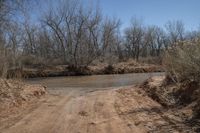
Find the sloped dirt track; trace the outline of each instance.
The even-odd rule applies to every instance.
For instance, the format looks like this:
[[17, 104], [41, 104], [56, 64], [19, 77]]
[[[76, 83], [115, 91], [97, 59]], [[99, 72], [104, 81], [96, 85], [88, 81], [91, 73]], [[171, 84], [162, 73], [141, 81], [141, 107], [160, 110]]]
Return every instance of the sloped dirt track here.
[[[122, 88], [94, 91], [92, 92], [82, 93], [78, 91], [73, 90], [66, 94], [61, 96], [48, 96], [45, 101], [44, 99], [41, 103], [37, 108], [23, 116], [20, 120], [13, 125], [0, 130], [1, 133], [134, 133], [159, 132], [159, 129], [161, 133], [170, 132], [183, 132], [172, 123], [167, 120], [161, 112], [156, 110], [158, 107], [161, 111], [162, 107], [158, 103], [154, 101], [137, 88], [135, 87], [124, 87]], [[167, 128], [159, 128], [156, 130], [156, 126], [160, 126], [163, 125], [167, 125]]]

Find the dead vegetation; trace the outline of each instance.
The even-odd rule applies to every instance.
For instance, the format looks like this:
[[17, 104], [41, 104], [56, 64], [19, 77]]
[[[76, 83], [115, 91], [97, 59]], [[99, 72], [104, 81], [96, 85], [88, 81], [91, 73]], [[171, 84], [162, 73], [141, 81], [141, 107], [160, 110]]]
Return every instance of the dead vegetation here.
[[26, 68], [20, 69], [11, 69], [7, 71], [7, 78], [29, 78], [44, 77], [48, 77], [67, 76], [72, 76], [89, 75], [93, 75], [112, 74], [117, 74], [136, 73], [142, 73], [159, 72], [163, 72], [164, 70], [162, 66], [160, 65], [154, 64], [140, 63], [134, 60], [127, 60], [129, 61], [117, 63], [112, 65], [105, 63], [91, 64], [93, 65], [85, 66], [75, 67], [67, 65], [60, 65], [54, 66], [50, 65], [36, 66], [30, 66]]
[[[31, 1], [27, 0], [18, 1], [8, 0], [0, 0], [0, 49], [0, 76], [5, 78], [11, 76], [17, 77], [22, 76], [13, 70], [19, 70], [37, 66], [51, 66], [66, 65], [73, 69], [68, 75], [74, 75], [74, 73], [79, 73], [83, 75], [88, 73], [87, 67], [90, 67], [94, 61], [102, 62], [108, 64], [105, 68], [104, 72], [94, 72], [97, 73], [118, 73], [141, 72], [153, 72], [156, 67], [144, 67], [140, 68], [131, 66], [129, 68], [126, 64], [120, 65], [122, 61], [126, 62], [129, 59], [144, 63], [148, 63], [161, 65], [164, 51], [170, 47], [175, 42], [186, 39], [183, 22], [179, 21], [169, 21], [165, 29], [154, 25], [144, 25], [142, 21], [136, 18], [132, 18], [130, 25], [125, 29], [121, 31], [121, 23], [120, 19], [113, 17], [105, 17], [100, 9], [98, 4], [89, 8], [79, 0], [68, 0], [64, 1], [58, 0], [55, 5], [53, 0], [49, 0], [44, 3], [38, 0]], [[39, 4], [46, 6], [35, 18], [32, 18]], [[196, 37], [196, 34], [191, 34], [191, 38]], [[30, 73], [30, 77], [34, 77], [34, 73]], [[41, 72], [41, 75], [46, 75], [46, 73]], [[61, 74], [51, 74], [48, 75], [59, 75]], [[16, 18], [21, 18], [20, 21]]]
[[200, 78], [200, 74], [199, 76], [200, 70], [200, 63], [199, 65], [200, 57], [199, 55], [200, 51], [200, 40], [198, 39], [199, 40], [189, 41], [185, 41], [177, 43], [176, 44], [176, 45], [167, 51], [166, 52], [164, 60], [164, 65], [167, 71], [168, 76], [170, 76], [170, 78], [176, 82], [190, 81], [194, 81], [198, 82]]

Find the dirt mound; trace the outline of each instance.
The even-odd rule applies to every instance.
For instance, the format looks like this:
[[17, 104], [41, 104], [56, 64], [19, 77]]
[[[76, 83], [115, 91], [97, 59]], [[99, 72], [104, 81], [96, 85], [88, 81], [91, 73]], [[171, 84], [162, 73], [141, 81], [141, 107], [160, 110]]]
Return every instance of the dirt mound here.
[[38, 85], [29, 85], [19, 81], [13, 80], [0, 79], [0, 114], [6, 111], [7, 111], [13, 107], [20, 107], [22, 104], [32, 100], [36, 98], [38, 98], [43, 95], [47, 93], [45, 87]]

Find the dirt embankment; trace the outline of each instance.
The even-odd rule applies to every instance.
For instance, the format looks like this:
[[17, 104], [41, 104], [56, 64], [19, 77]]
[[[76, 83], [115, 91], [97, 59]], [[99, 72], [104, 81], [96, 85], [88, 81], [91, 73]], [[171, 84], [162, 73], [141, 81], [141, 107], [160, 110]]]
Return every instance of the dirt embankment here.
[[139, 63], [133, 60], [129, 60], [131, 61], [116, 63], [118, 64], [114, 64], [111, 66], [112, 65], [102, 64], [94, 66], [89, 66], [89, 70], [90, 69], [92, 73], [97, 74], [117, 74], [134, 73], [139, 73], [156, 72], [162, 72], [165, 70], [161, 67], [163, 66], [151, 64]]
[[187, 106], [191, 104], [197, 103], [197, 102], [199, 99], [200, 92], [198, 83], [193, 81], [187, 81], [179, 83], [175, 83], [170, 80], [171, 79], [164, 77], [166, 76], [156, 76], [149, 79], [140, 86], [146, 91], [149, 96], [163, 105], [167, 107], [182, 106]]
[[182, 122], [186, 123], [191, 126], [195, 130], [193, 131], [199, 132], [200, 130], [200, 124], [199, 120], [200, 112], [200, 94], [199, 85], [197, 82], [191, 81], [185, 81], [180, 83], [176, 83], [172, 82], [169, 78], [157, 76], [158, 77], [153, 77], [145, 82], [141, 87], [142, 88], [148, 93], [146, 94], [162, 105], [168, 110], [175, 110], [176, 114], [180, 114], [184, 112], [185, 120]]
[[112, 74], [116, 74], [135, 73], [156, 72], [162, 72], [165, 70], [161, 67], [163, 66], [155, 65], [151, 64], [139, 63], [133, 60], [130, 60], [132, 61], [117, 63], [118, 64], [109, 65], [104, 63], [100, 63], [96, 65], [92, 65], [85, 67], [83, 66], [78, 68], [72, 67], [66, 65], [54, 66], [46, 66], [26, 67], [22, 69], [18, 69], [10, 70], [8, 72], [8, 77], [14, 77], [21, 76], [26, 78], [45, 77], [49, 77], [66, 76], [70, 76], [89, 75], [93, 75]]
[[146, 92], [141, 89], [142, 88], [136, 87], [138, 88], [126, 88], [118, 90], [117, 91], [117, 98], [115, 104], [116, 109], [119, 115], [123, 120], [128, 121], [130, 127], [133, 128], [133, 126], [135, 126], [141, 130], [138, 133], [144, 132], [142, 133], [195, 133], [198, 131], [196, 130], [198, 126], [194, 127], [192, 122], [188, 122], [189, 115], [190, 117], [191, 115], [191, 110], [186, 108], [182, 109], [176, 108], [166, 108], [159, 103], [150, 98]]
[[[8, 117], [9, 114], [14, 113], [20, 108], [25, 108], [27, 105], [35, 100], [37, 101], [38, 99], [39, 98], [47, 93], [45, 87], [38, 85], [29, 85], [19, 81], [14, 80], [0, 79], [0, 118], [2, 118]], [[0, 120], [1, 122], [1, 119]]]

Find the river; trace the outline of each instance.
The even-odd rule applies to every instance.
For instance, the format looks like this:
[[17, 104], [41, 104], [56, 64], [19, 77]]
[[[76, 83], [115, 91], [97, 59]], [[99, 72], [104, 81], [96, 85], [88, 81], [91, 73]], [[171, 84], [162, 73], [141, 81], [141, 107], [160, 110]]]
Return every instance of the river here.
[[75, 76], [59, 77], [55, 77], [39, 78], [35, 78], [27, 80], [28, 83], [33, 84], [40, 84], [46, 86], [50, 90], [56, 90], [63, 89], [61, 90], [78, 89], [84, 89], [82, 90], [90, 89], [88, 90], [96, 89], [100, 89], [114, 87], [128, 86], [132, 85], [136, 85], [141, 83], [152, 76], [155, 76], [164, 75], [164, 73], [133, 73], [131, 74], [122, 74], [106, 75], [102, 75], [82, 76]]

